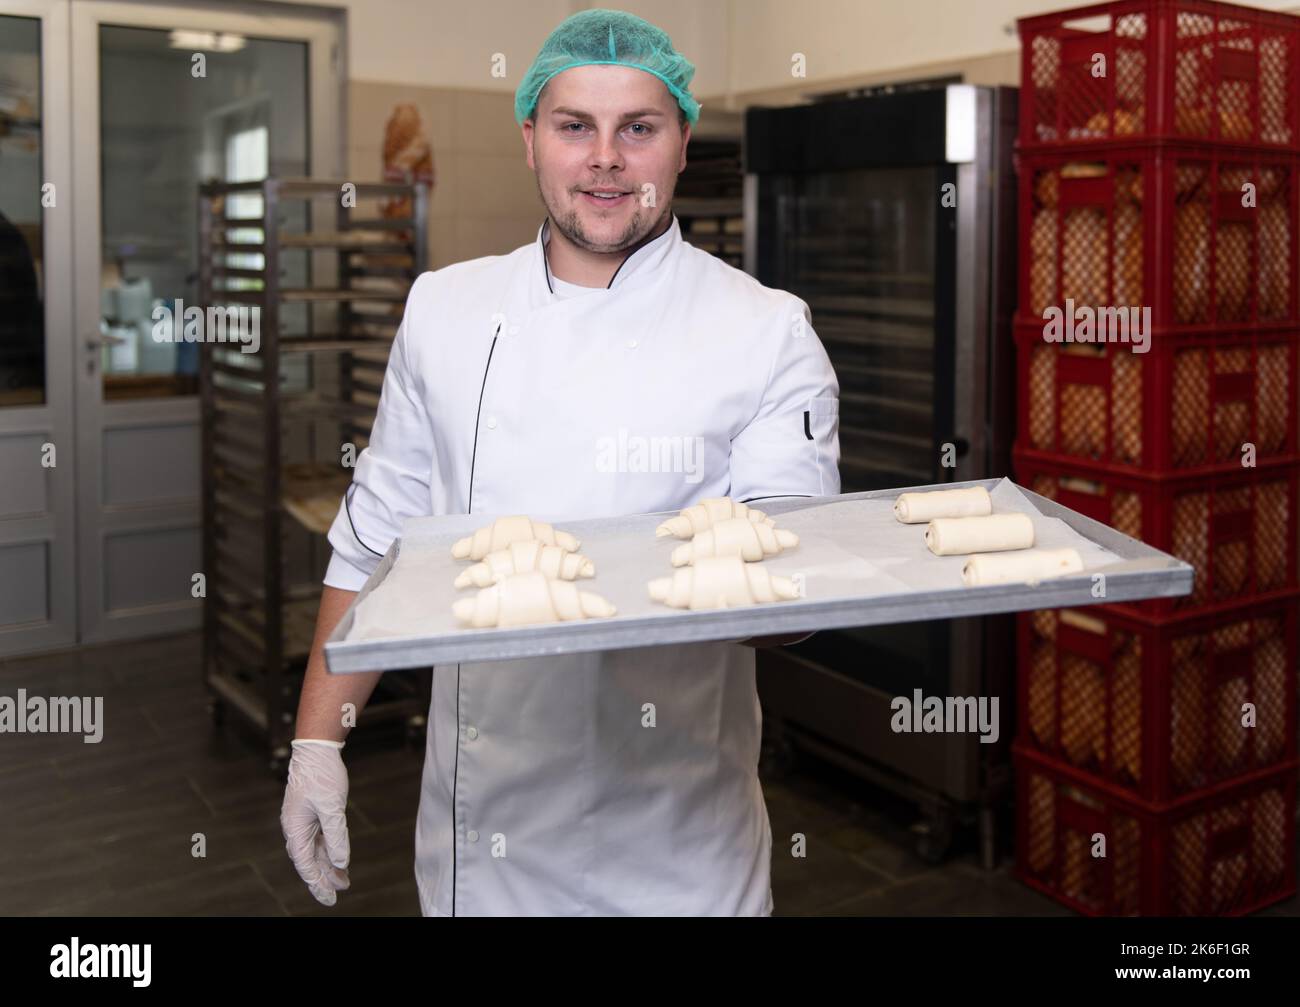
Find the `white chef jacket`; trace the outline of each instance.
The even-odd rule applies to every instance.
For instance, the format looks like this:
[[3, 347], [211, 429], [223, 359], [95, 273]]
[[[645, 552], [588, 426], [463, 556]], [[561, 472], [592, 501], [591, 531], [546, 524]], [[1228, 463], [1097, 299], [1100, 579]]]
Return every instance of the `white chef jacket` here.
[[[529, 246], [422, 274], [412, 287], [390, 356], [369, 444], [358, 456], [347, 508], [342, 506], [328, 536], [334, 550], [324, 584], [358, 591], [410, 516], [437, 514], [529, 515], [546, 521], [677, 510], [714, 495], [743, 500], [839, 493], [838, 382], [802, 299], [771, 288], [684, 241], [676, 217], [666, 232], [629, 255], [608, 285], [572, 296], [556, 295], [544, 253], [548, 223]], [[771, 830], [757, 773], [761, 728], [753, 649], [719, 642], [435, 667], [416, 838], [416, 879], [424, 915], [770, 915]]]

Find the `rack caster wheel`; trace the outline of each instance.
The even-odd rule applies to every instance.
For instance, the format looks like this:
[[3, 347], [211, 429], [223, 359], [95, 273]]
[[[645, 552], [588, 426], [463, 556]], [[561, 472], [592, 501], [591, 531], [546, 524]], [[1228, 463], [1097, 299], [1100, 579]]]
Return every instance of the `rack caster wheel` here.
[[927, 808], [925, 820], [914, 825], [911, 830], [915, 833], [914, 849], [918, 857], [928, 864], [937, 865], [943, 862], [951, 846], [955, 824], [953, 812], [946, 806]]

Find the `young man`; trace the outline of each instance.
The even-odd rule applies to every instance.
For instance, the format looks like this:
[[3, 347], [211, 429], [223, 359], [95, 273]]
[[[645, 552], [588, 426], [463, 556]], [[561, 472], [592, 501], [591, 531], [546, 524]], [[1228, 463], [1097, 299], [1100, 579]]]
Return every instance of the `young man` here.
[[[838, 382], [801, 299], [769, 288], [684, 242], [670, 203], [699, 107], [687, 90], [694, 70], [659, 29], [620, 11], [587, 10], [567, 20], [550, 36], [516, 94], [516, 114], [547, 217], [532, 245], [422, 275], [413, 286], [392, 351], [369, 447], [359, 456], [350, 497], [328, 536], [334, 548], [301, 702], [282, 820], [289, 854], [314, 896], [329, 905], [349, 882], [340, 706], [367, 701], [378, 675], [327, 675], [320, 647], [409, 515], [526, 513], [544, 520], [675, 510], [714, 495], [742, 500], [838, 494]], [[791, 641], [765, 637], [751, 641], [668, 646], [436, 668], [416, 840], [416, 877], [425, 915], [538, 914], [770, 915], [771, 833], [757, 771], [761, 729], [753, 646]], [[640, 465], [620, 445], [652, 443], [674, 464]]]

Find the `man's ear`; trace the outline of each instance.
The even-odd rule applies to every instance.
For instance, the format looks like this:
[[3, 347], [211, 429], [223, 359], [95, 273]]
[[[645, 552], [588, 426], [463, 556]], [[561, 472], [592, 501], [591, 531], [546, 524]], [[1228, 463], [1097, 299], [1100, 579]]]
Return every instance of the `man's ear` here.
[[691, 136], [691, 131], [689, 123], [683, 125], [683, 141], [678, 172], [679, 174], [684, 170], [687, 165], [687, 149]]
[[535, 128], [533, 119], [531, 118], [525, 120], [521, 127], [526, 153], [526, 162], [530, 170], [536, 171], [533, 149], [533, 143]]

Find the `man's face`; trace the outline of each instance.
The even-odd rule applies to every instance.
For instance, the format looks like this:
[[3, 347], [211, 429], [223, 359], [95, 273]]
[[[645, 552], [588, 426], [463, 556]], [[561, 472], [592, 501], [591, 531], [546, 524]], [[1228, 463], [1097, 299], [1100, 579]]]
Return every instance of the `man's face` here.
[[568, 69], [552, 78], [542, 91], [533, 120], [523, 123], [528, 165], [535, 172], [541, 197], [556, 227], [577, 246], [600, 254], [626, 250], [651, 232], [669, 211], [677, 175], [685, 166], [689, 128], [679, 125], [679, 105], [658, 78], [641, 70], [621, 66], [591, 65]]

